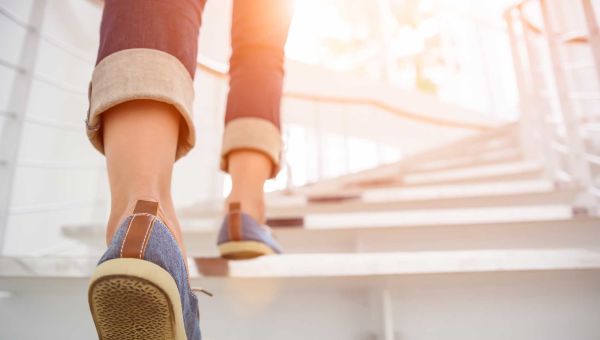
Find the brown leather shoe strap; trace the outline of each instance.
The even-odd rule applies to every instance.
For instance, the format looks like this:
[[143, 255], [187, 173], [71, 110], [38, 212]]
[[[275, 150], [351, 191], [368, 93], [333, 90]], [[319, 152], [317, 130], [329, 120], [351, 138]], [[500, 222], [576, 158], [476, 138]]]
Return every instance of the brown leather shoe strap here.
[[233, 202], [229, 204], [229, 219], [228, 228], [229, 236], [231, 241], [239, 241], [242, 239], [241, 224], [241, 204], [238, 202]]
[[121, 249], [121, 257], [130, 258], [138, 258], [143, 259], [144, 254], [152, 229], [158, 210], [158, 202], [138, 200], [134, 209], [133, 216], [129, 223]]

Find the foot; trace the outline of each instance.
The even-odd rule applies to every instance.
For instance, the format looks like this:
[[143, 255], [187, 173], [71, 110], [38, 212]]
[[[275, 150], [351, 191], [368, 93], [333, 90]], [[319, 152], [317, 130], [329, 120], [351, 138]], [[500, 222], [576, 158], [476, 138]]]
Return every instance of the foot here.
[[218, 246], [222, 257], [229, 259], [247, 259], [270, 254], [280, 254], [282, 251], [280, 246], [273, 236], [270, 229], [267, 225], [258, 222], [255, 218], [241, 210], [241, 204], [238, 202], [230, 202], [228, 212], [222, 224], [217, 241]]
[[199, 314], [197, 298], [191, 289], [185, 259], [173, 234], [158, 215], [158, 202], [138, 200], [132, 215], [128, 216], [115, 233], [107, 251], [103, 255], [92, 277], [88, 292], [91, 312], [100, 339], [157, 339], [200, 340]]

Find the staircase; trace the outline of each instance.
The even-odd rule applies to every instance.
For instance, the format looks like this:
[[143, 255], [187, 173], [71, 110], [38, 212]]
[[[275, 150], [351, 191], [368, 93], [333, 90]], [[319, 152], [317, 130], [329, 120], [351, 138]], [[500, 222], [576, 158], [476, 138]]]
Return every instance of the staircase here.
[[217, 225], [222, 213], [204, 211], [199, 207], [188, 208], [182, 215], [188, 227], [185, 238], [200, 275], [234, 277], [335, 277], [485, 271], [554, 270], [596, 268], [600, 267], [600, 256], [597, 252], [600, 238], [600, 218], [583, 213], [576, 203], [581, 191], [570, 186], [562, 186], [546, 177], [541, 164], [524, 159], [519, 152], [516, 126], [510, 125], [497, 130], [459, 141], [440, 150], [420, 154], [398, 163], [306, 186], [268, 194], [268, 221], [286, 251], [285, 255], [238, 262], [230, 262], [211, 257], [217, 230], [202, 225]]
[[[511, 125], [456, 142], [441, 149], [416, 155], [398, 163], [305, 186], [267, 194], [268, 223], [286, 251], [285, 255], [238, 262], [229, 262], [216, 258], [215, 239], [222, 212], [203, 209], [200, 205], [184, 209], [180, 215], [185, 228], [184, 235], [189, 255], [196, 259], [198, 274], [204, 276], [274, 277], [399, 275], [420, 272], [430, 273], [511, 270], [537, 270], [599, 268], [600, 254], [595, 253], [600, 245], [600, 218], [576, 205], [582, 190], [553, 181], [546, 176], [543, 165], [523, 158], [518, 147], [517, 126]], [[103, 246], [103, 229], [95, 227], [64, 227], [65, 235], [87, 242], [100, 250]]]
[[[253, 319], [265, 317], [285, 321], [318, 307], [330, 313], [325, 319], [330, 320], [346, 309], [364, 316], [352, 330], [335, 332], [331, 339], [402, 339], [404, 334], [421, 334], [422, 329], [407, 325], [405, 304], [418, 309], [425, 299], [412, 295], [431, 294], [441, 300], [466, 297], [463, 289], [469, 289], [473, 305], [488, 301], [478, 307], [447, 301], [443, 304], [464, 316], [486, 305], [498, 316], [510, 313], [500, 307], [504, 295], [522, 317], [531, 318], [531, 314], [546, 315], [537, 306], [543, 301], [553, 307], [547, 312], [554, 313], [566, 302], [553, 295], [571, 297], [577, 290], [591, 301], [600, 301], [595, 289], [600, 283], [600, 216], [578, 203], [585, 190], [549, 177], [546, 166], [523, 156], [519, 140], [519, 124], [509, 124], [381, 167], [267, 194], [268, 221], [286, 254], [241, 261], [227, 261], [217, 257], [215, 242], [222, 212], [199, 204], [180, 211], [194, 283], [205, 287], [217, 296], [212, 300], [200, 298], [207, 324], [219, 329], [217, 338], [228, 338], [222, 331], [229, 315], [240, 308], [252, 314], [236, 314], [244, 328], [252, 328]], [[63, 259], [29, 262], [20, 258], [21, 266], [48, 277], [55, 274], [86, 277], [94, 267], [93, 259]], [[87, 245], [99, 255], [104, 248], [104, 232], [102, 226], [70, 226], [63, 229], [64, 234]], [[429, 300], [425, 318], [438, 324], [450, 316], [434, 317], [436, 308], [446, 309]], [[600, 331], [584, 321], [568, 319], [591, 332]], [[538, 331], [523, 331], [522, 339], [536, 338]], [[302, 333], [323, 336], [319, 331], [302, 328]], [[323, 301], [311, 306], [302, 305], [306, 299]], [[328, 326], [317, 326], [325, 329], [346, 323], [339, 320]], [[298, 307], [286, 311], [280, 304]], [[583, 313], [586, 305], [575, 304]], [[454, 320], [460, 325], [467, 319]], [[308, 328], [311, 317], [305, 316]], [[537, 320], [543, 325], [548, 318]], [[496, 327], [495, 338], [501, 339]], [[298, 331], [298, 323], [291, 326]], [[265, 334], [255, 331], [257, 337]]]

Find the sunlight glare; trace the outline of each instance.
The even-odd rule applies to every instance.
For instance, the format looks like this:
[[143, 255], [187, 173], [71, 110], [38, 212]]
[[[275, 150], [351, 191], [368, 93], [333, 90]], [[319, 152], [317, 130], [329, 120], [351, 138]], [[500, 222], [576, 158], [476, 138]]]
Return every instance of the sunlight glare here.
[[333, 2], [321, 0], [303, 0], [296, 2], [293, 20], [290, 29], [288, 41], [286, 47], [286, 54], [293, 59], [302, 60], [303, 62], [315, 64], [319, 62], [319, 55], [318, 51], [324, 39], [330, 38], [334, 38], [342, 40], [348, 40], [352, 39], [351, 23], [346, 22], [342, 19], [338, 10]]

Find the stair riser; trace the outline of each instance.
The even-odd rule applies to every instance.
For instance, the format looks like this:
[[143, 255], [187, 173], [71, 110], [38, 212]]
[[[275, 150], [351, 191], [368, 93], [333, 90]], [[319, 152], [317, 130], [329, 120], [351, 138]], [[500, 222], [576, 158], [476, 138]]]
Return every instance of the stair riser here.
[[544, 192], [518, 195], [478, 196], [457, 198], [412, 200], [402, 200], [387, 202], [377, 202], [378, 199], [372, 199], [371, 202], [365, 202], [358, 199], [352, 199], [329, 203], [315, 203], [285, 207], [273, 207], [267, 210], [268, 219], [276, 219], [302, 217], [307, 214], [353, 212], [371, 212], [391, 210], [396, 210], [400, 211], [413, 210], [454, 209], [458, 209], [501, 206], [518, 206], [555, 205], [564, 204], [569, 205], [573, 203], [578, 193], [575, 191], [565, 191], [563, 192]]
[[[287, 254], [298, 253], [392, 252], [397, 251], [405, 252], [458, 250], [529, 249], [583, 248], [600, 250], [600, 228], [597, 221], [568, 221], [541, 222], [486, 225], [458, 226], [446, 226], [365, 230], [324, 230], [278, 229], [275, 234]], [[189, 256], [211, 256], [216, 254], [212, 232], [203, 234], [185, 234]]]

